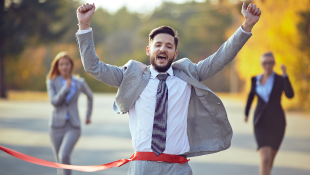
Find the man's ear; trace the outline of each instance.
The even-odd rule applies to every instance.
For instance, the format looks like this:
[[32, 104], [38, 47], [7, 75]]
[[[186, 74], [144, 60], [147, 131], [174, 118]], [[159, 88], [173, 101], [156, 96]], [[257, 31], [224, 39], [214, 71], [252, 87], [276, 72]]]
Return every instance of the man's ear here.
[[150, 56], [150, 47], [148, 45], [146, 48], [146, 55], [149, 56]]
[[176, 50], [174, 55], [174, 59], [178, 58], [177, 57], [178, 51]]

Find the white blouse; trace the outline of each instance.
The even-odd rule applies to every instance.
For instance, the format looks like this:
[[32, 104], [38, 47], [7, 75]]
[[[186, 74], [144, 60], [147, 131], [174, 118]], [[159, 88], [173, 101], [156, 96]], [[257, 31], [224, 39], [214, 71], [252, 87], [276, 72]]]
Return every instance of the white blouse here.
[[260, 82], [261, 78], [262, 78], [263, 74], [258, 75], [256, 78], [257, 78], [256, 85], [256, 93], [263, 99], [265, 103], [268, 103], [273, 86], [274, 85], [275, 73], [273, 72], [268, 78], [265, 84], [263, 86]]

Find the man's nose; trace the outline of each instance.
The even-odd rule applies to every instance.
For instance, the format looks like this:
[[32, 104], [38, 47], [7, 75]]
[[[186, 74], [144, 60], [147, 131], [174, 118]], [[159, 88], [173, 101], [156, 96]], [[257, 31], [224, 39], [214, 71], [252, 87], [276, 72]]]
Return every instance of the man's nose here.
[[167, 50], [165, 46], [161, 46], [160, 51], [166, 53]]

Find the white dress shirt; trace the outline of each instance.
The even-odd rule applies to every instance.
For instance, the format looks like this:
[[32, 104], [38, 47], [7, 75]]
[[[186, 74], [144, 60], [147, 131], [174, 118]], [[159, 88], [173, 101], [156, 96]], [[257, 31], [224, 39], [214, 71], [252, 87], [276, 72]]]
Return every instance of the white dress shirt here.
[[[191, 85], [182, 80], [175, 76], [174, 75], [171, 66], [167, 72], [169, 75], [166, 81], [168, 89], [168, 101], [167, 122], [166, 145], [165, 151], [163, 153], [169, 154], [176, 155], [182, 154], [190, 150], [187, 134], [187, 121], [188, 107], [190, 98], [191, 90]], [[158, 78], [156, 77], [159, 73], [151, 66], [150, 70], [151, 74], [149, 82], [133, 106], [129, 111], [129, 126], [132, 138], [132, 142], [135, 152], [153, 152], [151, 148], [153, 125], [154, 117], [155, 113], [156, 99], [157, 89], [159, 82]]]

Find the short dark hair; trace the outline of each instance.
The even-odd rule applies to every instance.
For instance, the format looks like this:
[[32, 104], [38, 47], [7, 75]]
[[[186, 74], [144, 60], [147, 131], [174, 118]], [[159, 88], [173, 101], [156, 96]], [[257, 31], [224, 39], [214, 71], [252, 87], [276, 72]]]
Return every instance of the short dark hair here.
[[150, 32], [149, 37], [149, 44], [152, 41], [157, 34], [164, 33], [168, 34], [174, 37], [175, 50], [176, 49], [177, 49], [179, 39], [177, 35], [178, 35], [177, 31], [175, 31], [172, 27], [166, 26], [161, 26], [159, 27], [154, 29]]
[[272, 52], [267, 52], [263, 54], [262, 57], [267, 56], [273, 57], [274, 59], [274, 56]]

